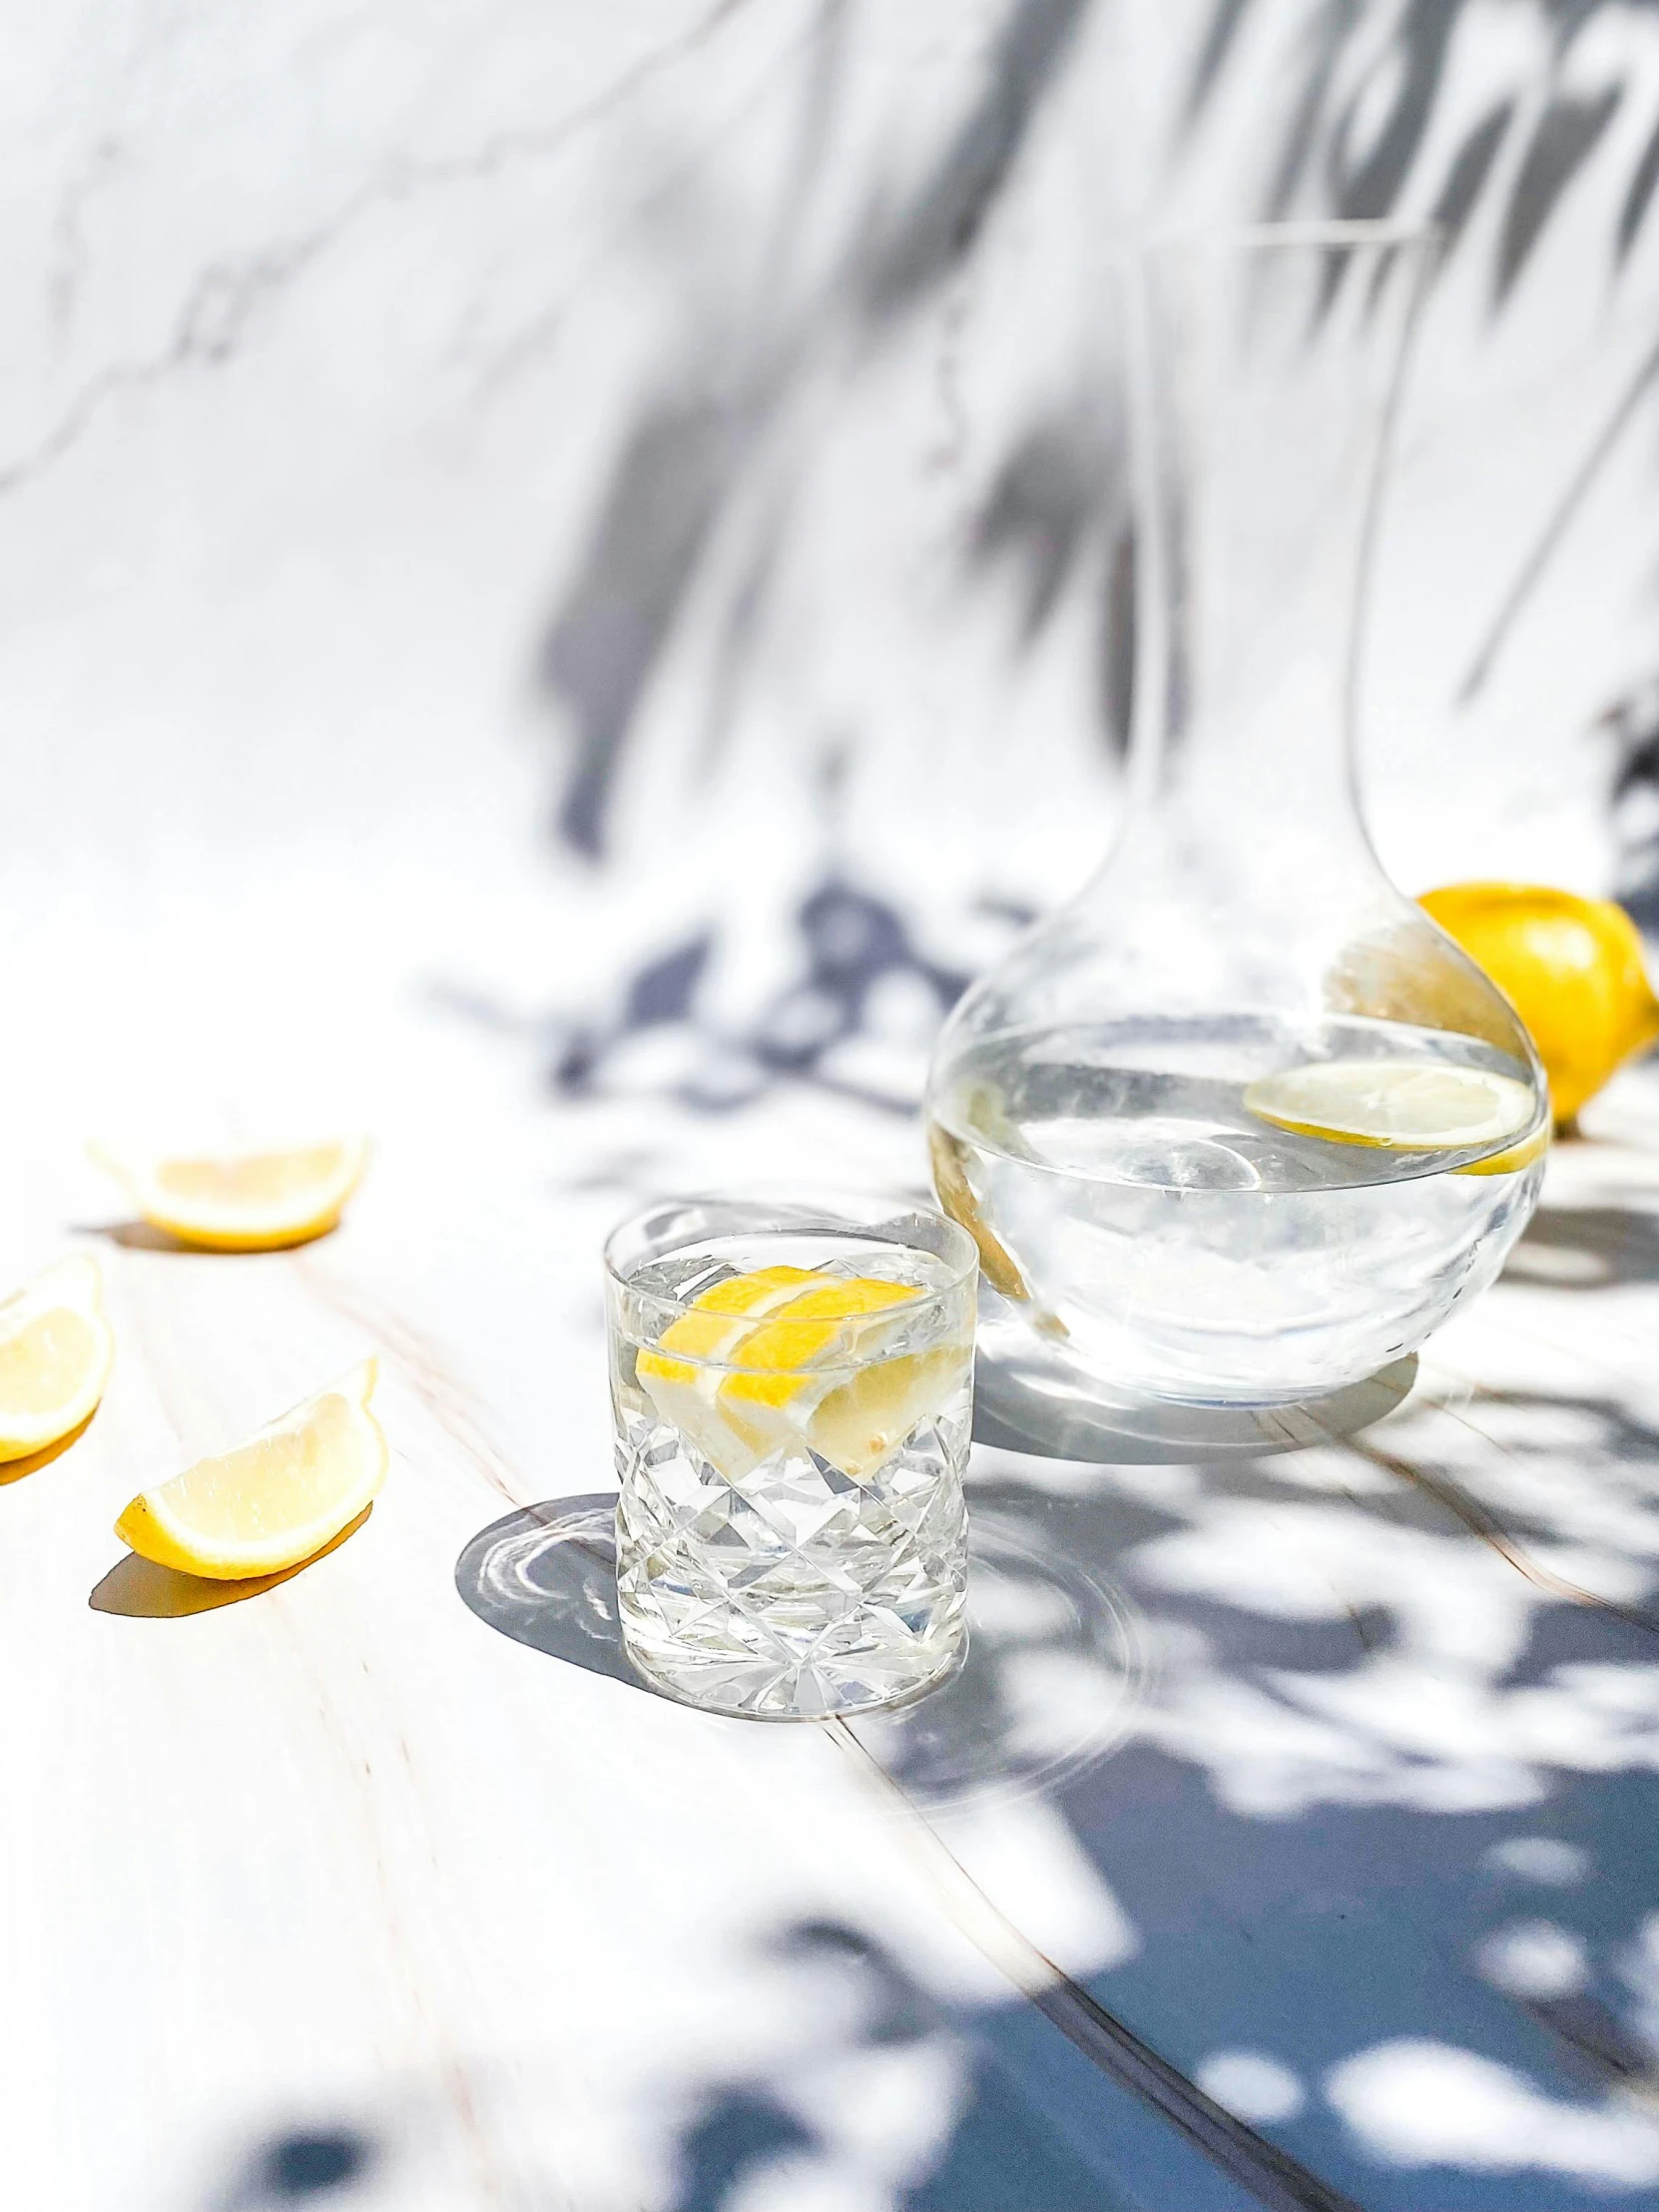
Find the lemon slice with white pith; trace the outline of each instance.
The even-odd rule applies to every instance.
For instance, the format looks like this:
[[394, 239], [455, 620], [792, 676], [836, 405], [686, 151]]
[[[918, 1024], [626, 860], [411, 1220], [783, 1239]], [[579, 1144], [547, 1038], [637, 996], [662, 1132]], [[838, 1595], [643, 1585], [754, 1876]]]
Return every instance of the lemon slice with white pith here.
[[913, 1286], [867, 1277], [832, 1277], [793, 1268], [774, 1268], [724, 1280], [702, 1295], [636, 1362], [637, 1379], [658, 1412], [728, 1479], [736, 1482], [781, 1446], [802, 1442], [852, 1479], [862, 1479], [884, 1462], [919, 1422], [935, 1411], [966, 1373], [966, 1347], [954, 1344], [891, 1357], [885, 1354], [921, 1292]]
[[638, 1352], [635, 1376], [663, 1420], [679, 1431], [705, 1457], [734, 1479], [762, 1456], [756, 1443], [723, 1417], [717, 1403], [724, 1362], [770, 1307], [784, 1304], [812, 1279], [809, 1270], [781, 1266], [723, 1279], [693, 1300], [692, 1307], [665, 1330], [655, 1349]]
[[0, 1303], [0, 1462], [16, 1462], [57, 1443], [88, 1419], [102, 1397], [113, 1358], [113, 1338], [102, 1313], [98, 1268], [88, 1255], [76, 1254], [36, 1277]]
[[371, 1358], [337, 1383], [311, 1397], [229, 1452], [199, 1461], [175, 1478], [130, 1500], [115, 1528], [134, 1551], [158, 1564], [213, 1579], [245, 1579], [280, 1571], [314, 1556], [363, 1512], [381, 1487], [388, 1460], [386, 1439], [369, 1407], [378, 1368]]
[[1259, 1078], [1246, 1087], [1242, 1101], [1250, 1113], [1287, 1131], [1348, 1144], [1411, 1151], [1479, 1151], [1519, 1137], [1537, 1113], [1534, 1091], [1522, 1081], [1485, 1070], [1435, 1062], [1339, 1059], [1309, 1063]]
[[334, 1227], [365, 1166], [367, 1142], [355, 1136], [285, 1149], [194, 1154], [158, 1154], [94, 1146], [94, 1157], [124, 1182], [142, 1219], [188, 1245], [213, 1251], [254, 1252], [284, 1248], [309, 1241]]

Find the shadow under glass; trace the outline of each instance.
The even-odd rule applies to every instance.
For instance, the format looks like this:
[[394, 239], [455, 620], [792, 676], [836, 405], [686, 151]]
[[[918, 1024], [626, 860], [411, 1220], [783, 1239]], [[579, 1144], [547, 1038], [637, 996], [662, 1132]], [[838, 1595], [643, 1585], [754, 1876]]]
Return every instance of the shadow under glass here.
[[[941, 1687], [907, 1705], [849, 1718], [847, 1724], [892, 1779], [921, 1804], [944, 1805], [1051, 1789], [1115, 1749], [1131, 1725], [1145, 1670], [1136, 1612], [1097, 1566], [1062, 1549], [1038, 1518], [981, 1509], [969, 1518], [968, 1648], [962, 1666]], [[614, 1495], [591, 1493], [546, 1501], [505, 1516], [475, 1534], [456, 1562], [456, 1588], [469, 1609], [495, 1629], [528, 1647], [672, 1702], [633, 1669], [623, 1646], [615, 1589]]]

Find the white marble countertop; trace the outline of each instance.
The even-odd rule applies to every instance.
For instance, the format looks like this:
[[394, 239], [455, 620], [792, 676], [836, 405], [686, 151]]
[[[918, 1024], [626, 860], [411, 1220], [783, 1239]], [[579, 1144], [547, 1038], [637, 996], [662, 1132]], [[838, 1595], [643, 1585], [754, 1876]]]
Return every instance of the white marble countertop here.
[[[977, 2135], [1083, 2165], [1102, 2204], [1251, 2203], [1118, 2077], [1093, 2002], [1353, 2199], [1374, 2206], [1641, 2203], [1659, 2182], [1659, 2122], [1635, 2094], [1658, 2062], [1659, 1907], [1650, 1855], [1659, 1688], [1650, 1597], [1658, 1572], [1659, 1083], [1638, 1072], [1590, 1111], [1586, 1140], [1556, 1149], [1544, 1208], [1501, 1285], [1432, 1341], [1407, 1403], [1350, 1443], [1220, 1467], [1089, 1467], [976, 1448], [973, 1491], [982, 1544], [974, 1687], [897, 1726], [767, 1728], [688, 1713], [621, 1680], [598, 1573], [590, 1618], [571, 1620], [572, 1581], [525, 1530], [609, 1489], [594, 1240], [618, 1193], [543, 1196], [501, 1144], [438, 1187], [436, 1155], [388, 1142], [341, 1231], [294, 1254], [231, 1258], [178, 1252], [109, 1216], [64, 1145], [7, 1192], [14, 1246], [73, 1236], [100, 1253], [120, 1357], [104, 1408], [69, 1451], [0, 1489], [0, 1652], [9, 1776], [0, 1835], [9, 1967], [3, 2081], [7, 2176], [31, 2205], [187, 2212], [283, 2202], [281, 2175], [312, 2173], [364, 2207], [967, 2204], [927, 2175], [999, 2171]], [[110, 1524], [129, 1493], [240, 1434], [373, 1348], [393, 1469], [367, 1523], [329, 1555], [256, 1595], [206, 1590], [124, 1557]], [[1276, 1897], [1271, 1867], [1303, 1857], [1297, 1897]], [[496, 1326], [522, 1292], [534, 1311], [505, 1346]], [[495, 1544], [494, 1600], [476, 1569]]]

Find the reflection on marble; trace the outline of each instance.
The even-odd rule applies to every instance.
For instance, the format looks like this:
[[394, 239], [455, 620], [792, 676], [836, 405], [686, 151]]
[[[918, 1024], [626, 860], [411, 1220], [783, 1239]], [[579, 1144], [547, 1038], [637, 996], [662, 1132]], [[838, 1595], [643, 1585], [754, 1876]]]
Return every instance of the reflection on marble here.
[[1080, 1461], [1177, 1465], [1267, 1455], [1336, 1442], [1380, 1421], [1405, 1401], [1417, 1375], [1417, 1357], [1410, 1354], [1361, 1382], [1314, 1399], [1264, 1408], [1167, 1404], [1117, 1399], [1106, 1386], [1084, 1398], [1078, 1391], [1075, 1369], [1063, 1361], [1049, 1361], [1036, 1340], [1021, 1360], [981, 1361], [976, 1374], [974, 1431], [977, 1441], [1000, 1448]]
[[1096, 1559], [1069, 1553], [1047, 1540], [1042, 1528], [1010, 1515], [976, 1509], [970, 1517], [969, 1648], [962, 1670], [939, 1693], [888, 1715], [860, 1716], [847, 1724], [856, 1738], [911, 1800], [928, 1810], [1054, 1791], [1068, 1777], [1108, 1756], [1135, 1725], [1146, 1658], [1135, 1612]]
[[[941, 1689], [890, 1714], [862, 1716], [850, 1724], [854, 1735], [909, 1798], [922, 1808], [969, 1807], [986, 1798], [1001, 1802], [1049, 1789], [1110, 1753], [1133, 1726], [1144, 1663], [1133, 1610], [1092, 1561], [1069, 1556], [1044, 1539], [1042, 1530], [1008, 1514], [974, 1512], [970, 1527], [969, 1641], [964, 1664]], [[596, 1495], [551, 1500], [513, 1513], [477, 1532], [456, 1563], [456, 1586], [469, 1608], [499, 1631], [538, 1650], [659, 1696], [665, 1695], [631, 1669], [622, 1642], [615, 1593], [614, 1497]]]
[[456, 1586], [465, 1604], [489, 1625], [531, 1647], [653, 1694], [660, 1694], [633, 1671], [624, 1653], [615, 1589], [615, 1498], [604, 1494], [550, 1500], [506, 1515], [472, 1537], [455, 1565]]
[[[947, 1911], [1106, 2079], [1144, 2103], [1268, 2212], [1355, 2212], [1351, 2200], [1245, 2124], [1247, 2117], [1190, 2080], [1063, 1972], [1031, 1938], [1046, 1914], [1029, 1892], [1052, 1814], [1038, 1807], [1039, 1831], [1001, 1828], [1016, 1850], [999, 1883], [986, 1881], [984, 1846], [997, 1843], [998, 1815], [1023, 1796], [1046, 1797], [1104, 1760], [1134, 1725], [1142, 1662], [1133, 1611], [1091, 1564], [1068, 1558], [1043, 1538], [1042, 1521], [976, 1511], [972, 1520], [969, 1646], [962, 1668], [942, 1689], [890, 1714], [804, 1725], [848, 1737], [887, 1777], [894, 1814], [920, 1839]], [[457, 1561], [456, 1586], [469, 1609], [513, 1639], [616, 1679], [631, 1679], [615, 1610], [613, 1500], [599, 1495], [556, 1500], [510, 1515], [477, 1532]]]

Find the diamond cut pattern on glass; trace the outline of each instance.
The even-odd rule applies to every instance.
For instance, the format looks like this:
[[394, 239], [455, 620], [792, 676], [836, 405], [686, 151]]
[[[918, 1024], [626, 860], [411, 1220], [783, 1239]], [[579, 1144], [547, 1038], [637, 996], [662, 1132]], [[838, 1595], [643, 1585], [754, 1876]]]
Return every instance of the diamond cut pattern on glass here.
[[733, 1479], [723, 1474], [671, 1425], [635, 1417], [625, 1424], [619, 1445], [618, 1590], [629, 1650], [641, 1669], [672, 1691], [725, 1710], [777, 1717], [858, 1709], [906, 1694], [949, 1672], [959, 1656], [963, 1630], [965, 1514], [960, 1475], [967, 1433], [968, 1391], [918, 1425], [878, 1469], [856, 1480], [799, 1441]]

